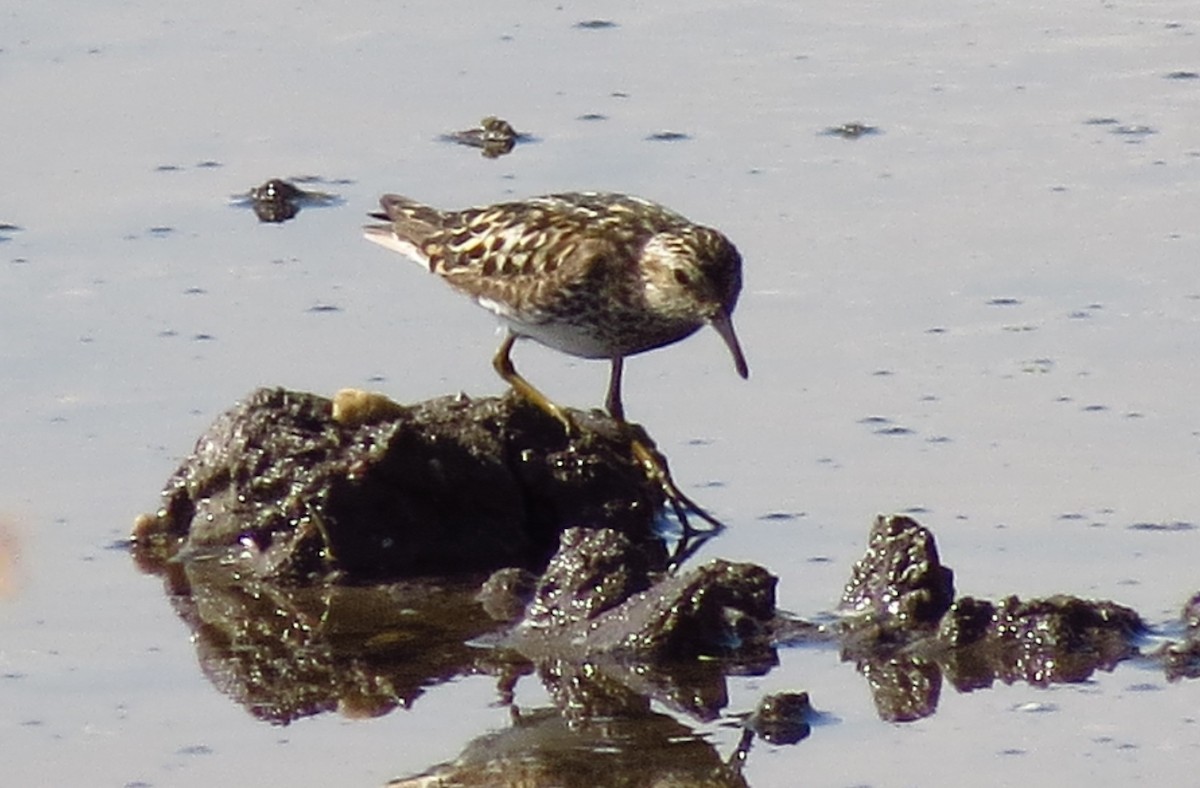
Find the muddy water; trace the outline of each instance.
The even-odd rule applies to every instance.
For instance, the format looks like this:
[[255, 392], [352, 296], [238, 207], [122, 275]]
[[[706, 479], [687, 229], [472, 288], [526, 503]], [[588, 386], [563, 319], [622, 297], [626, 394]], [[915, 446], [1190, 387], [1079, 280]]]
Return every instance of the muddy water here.
[[[137, 575], [118, 542], [201, 429], [236, 398], [265, 383], [329, 392], [348, 385], [378, 387], [400, 399], [501, 390], [487, 363], [495, 343], [491, 320], [416, 268], [360, 240], [357, 227], [381, 191], [400, 191], [448, 207], [567, 189], [610, 189], [647, 195], [730, 234], [746, 257], [747, 290], [735, 316], [753, 375], [741, 382], [712, 332], [629, 363], [625, 405], [671, 455], [676, 477], [732, 526], [705, 554], [760, 562], [780, 575], [780, 605], [812, 617], [832, 607], [876, 511], [909, 511], [935, 531], [961, 592], [993, 597], [1061, 592], [1117, 599], [1164, 628], [1197, 584], [1200, 447], [1200, 277], [1196, 207], [1200, 202], [1200, 15], [1183, 1], [1054, 9], [963, 3], [689, 4], [686, 10], [648, 10], [639, 4], [357, 3], [334, 10], [273, 3], [19, 5], [0, 24], [0, 177], [0, 338], [0, 551], [0, 721], [4, 783], [207, 785], [214, 781], [377, 784], [456, 757], [468, 740], [509, 724], [488, 678], [431, 688], [413, 709], [367, 721], [326, 714], [282, 729], [260, 724], [207, 683], [157, 581]], [[1143, 776], [1180, 784], [1197, 761], [1197, 687], [1130, 664], [1083, 684], [1040, 690], [1021, 685], [944, 697], [935, 717], [900, 727], [879, 722], [862, 679], [827, 650], [791, 650], [768, 676], [733, 681], [730, 711], [748, 711], [764, 690], [807, 689], [828, 720], [796, 747], [755, 746], [744, 770], [751, 785], [824, 784], [959, 784], [964, 770], [999, 783], [1125, 783]], [[227, 199], [272, 176], [316, 175], [345, 201], [267, 226]], [[523, 346], [516, 362], [552, 395], [571, 404], [601, 403], [605, 367]], [[437, 139], [495, 113], [536, 138], [495, 161]], [[699, 728], [725, 754], [739, 734], [717, 723]], [[879, 130], [855, 140], [822, 131], [855, 120]], [[536, 687], [524, 686], [517, 702], [543, 705]]]

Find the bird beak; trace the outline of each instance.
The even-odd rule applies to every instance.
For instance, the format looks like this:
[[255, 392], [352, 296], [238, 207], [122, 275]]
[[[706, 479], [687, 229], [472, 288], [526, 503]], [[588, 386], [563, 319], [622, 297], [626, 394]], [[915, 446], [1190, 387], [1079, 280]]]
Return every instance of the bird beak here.
[[748, 378], [749, 374], [748, 366], [733, 327], [731, 316], [724, 311], [720, 311], [710, 321], [714, 328], [724, 341], [732, 354], [737, 372], [743, 379]]

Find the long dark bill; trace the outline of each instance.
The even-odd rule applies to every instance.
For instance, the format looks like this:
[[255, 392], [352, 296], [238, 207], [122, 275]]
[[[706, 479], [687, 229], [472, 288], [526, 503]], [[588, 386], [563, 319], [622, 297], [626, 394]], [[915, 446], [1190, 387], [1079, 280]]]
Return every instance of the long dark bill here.
[[743, 378], [748, 378], [749, 374], [748, 366], [734, 329], [730, 315], [722, 310], [710, 320], [711, 324], [727, 345], [732, 355], [738, 374]]

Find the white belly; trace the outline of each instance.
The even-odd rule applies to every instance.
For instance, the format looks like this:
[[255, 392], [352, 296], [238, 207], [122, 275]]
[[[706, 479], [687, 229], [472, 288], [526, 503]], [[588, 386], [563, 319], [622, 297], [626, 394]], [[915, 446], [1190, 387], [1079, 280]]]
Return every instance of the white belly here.
[[586, 358], [611, 358], [615, 355], [612, 348], [601, 343], [590, 333], [570, 324], [556, 323], [535, 325], [518, 322], [502, 316], [502, 322], [510, 328], [514, 334], [530, 338], [546, 346], [574, 356]]

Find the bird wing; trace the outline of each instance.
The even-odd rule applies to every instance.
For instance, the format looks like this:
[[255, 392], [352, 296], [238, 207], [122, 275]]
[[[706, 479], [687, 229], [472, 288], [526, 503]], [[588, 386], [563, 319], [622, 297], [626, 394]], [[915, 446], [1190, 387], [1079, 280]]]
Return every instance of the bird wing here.
[[433, 269], [433, 262], [423, 247], [440, 232], [447, 218], [446, 213], [427, 205], [400, 195], [388, 194], [380, 198], [381, 211], [369, 214], [374, 218], [386, 221], [386, 224], [375, 224], [363, 226], [364, 234], [367, 239], [406, 256]]

